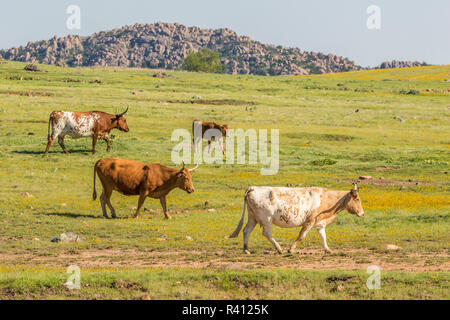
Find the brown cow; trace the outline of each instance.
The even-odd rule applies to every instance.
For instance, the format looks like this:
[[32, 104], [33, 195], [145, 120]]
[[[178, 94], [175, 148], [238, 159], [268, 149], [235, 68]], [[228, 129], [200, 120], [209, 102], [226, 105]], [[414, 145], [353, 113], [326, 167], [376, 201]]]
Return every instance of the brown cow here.
[[113, 189], [127, 196], [134, 195], [139, 195], [138, 205], [136, 211], [135, 218], [138, 218], [142, 206], [146, 197], [159, 198], [166, 218], [170, 219], [166, 206], [166, 197], [169, 192], [175, 188], [179, 188], [189, 193], [195, 192], [193, 187], [191, 172], [198, 168], [198, 164], [195, 168], [189, 169], [185, 168], [184, 162], [181, 170], [171, 168], [158, 164], [147, 164], [137, 161], [121, 159], [109, 159], [105, 158], [97, 161], [94, 168], [94, 180], [93, 201], [97, 196], [95, 187], [96, 175], [97, 173], [103, 186], [103, 191], [100, 197], [100, 200], [104, 217], [108, 218], [105, 203], [107, 204], [111, 212], [112, 218], [116, 217], [115, 211], [111, 204], [110, 199]]
[[[105, 140], [107, 144], [107, 151], [110, 152], [110, 143], [108, 135], [111, 130], [115, 128], [119, 129], [121, 131], [128, 132], [129, 130], [124, 115], [128, 112], [128, 107], [123, 113], [115, 115], [97, 111], [87, 112], [73, 112], [55, 111], [51, 113], [48, 126], [48, 142], [45, 153], [47, 154], [55, 138], [58, 138], [58, 142], [65, 154], [69, 153], [64, 144], [64, 139], [66, 135], [76, 139], [83, 137], [92, 137], [92, 153], [95, 154], [95, 148], [98, 137]], [[52, 127], [52, 133], [50, 136], [50, 124]]]
[[279, 254], [283, 252], [280, 246], [272, 236], [272, 224], [285, 228], [303, 227], [302, 228], [297, 239], [292, 245], [290, 249], [291, 252], [295, 251], [298, 242], [304, 239], [312, 227], [316, 228], [322, 241], [325, 251], [330, 253], [331, 251], [327, 244], [326, 239], [325, 227], [333, 221], [339, 212], [345, 210], [360, 217], [364, 216], [364, 212], [359, 195], [357, 184], [354, 182], [354, 187], [349, 191], [340, 191], [314, 187], [310, 188], [259, 187], [249, 187], [246, 191], [244, 199], [244, 207], [241, 219], [236, 229], [229, 237], [232, 238], [237, 237], [243, 225], [246, 206], [248, 207], [248, 222], [243, 232], [244, 236], [244, 252], [250, 254], [248, 247], [248, 241], [250, 234], [258, 223], [263, 227], [263, 234], [275, 247]]
[[[212, 122], [206, 122], [199, 120], [194, 120], [192, 126], [193, 138], [194, 150], [197, 150], [197, 146], [200, 144], [201, 140], [205, 138], [205, 132], [211, 129], [215, 129], [220, 131], [222, 135], [219, 142], [221, 142], [220, 144], [223, 154], [227, 154], [225, 152], [223, 139], [227, 134], [228, 129], [228, 125], [222, 125]], [[206, 140], [208, 141], [208, 153], [210, 150], [211, 141], [215, 141], [215, 136], [211, 136], [209, 139], [207, 136]], [[196, 136], [196, 132], [195, 128], [198, 127], [198, 136], [200, 133], [200, 125], [201, 127], [201, 137]]]

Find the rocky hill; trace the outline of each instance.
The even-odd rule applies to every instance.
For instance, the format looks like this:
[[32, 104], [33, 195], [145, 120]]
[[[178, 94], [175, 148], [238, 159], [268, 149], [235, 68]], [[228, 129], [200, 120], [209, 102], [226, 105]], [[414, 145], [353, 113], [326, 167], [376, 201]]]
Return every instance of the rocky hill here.
[[219, 53], [226, 73], [235, 74], [280, 75], [329, 73], [357, 70], [362, 68], [346, 58], [329, 54], [302, 51], [297, 48], [288, 48], [260, 43], [245, 36], [240, 36], [230, 29], [204, 29], [196, 27], [188, 27], [175, 23], [156, 23], [154, 24], [138, 24], [96, 33], [87, 37], [72, 35], [61, 38], [55, 37], [49, 40], [30, 42], [25, 46], [0, 51], [0, 57], [11, 60], [34, 63], [51, 64], [65, 66], [103, 66], [156, 68], [173, 69], [181, 67], [183, 60], [189, 52], [196, 51], [200, 48], [208, 48]]

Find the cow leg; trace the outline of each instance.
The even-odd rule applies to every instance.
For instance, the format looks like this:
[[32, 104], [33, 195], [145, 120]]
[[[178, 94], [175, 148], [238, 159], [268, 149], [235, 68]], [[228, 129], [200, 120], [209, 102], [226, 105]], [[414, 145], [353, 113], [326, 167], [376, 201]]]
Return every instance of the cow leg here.
[[94, 134], [92, 137], [92, 154], [95, 154], [95, 150], [96, 144], [98, 138], [97, 134]]
[[52, 136], [51, 135], [48, 139], [48, 143], [46, 149], [45, 154], [48, 154], [50, 148], [54, 140]]
[[111, 196], [112, 194], [112, 190], [105, 190], [104, 192], [105, 196], [104, 198], [106, 203], [110, 209], [112, 218], [116, 218], [116, 214], [115, 210], [112, 205], [110, 201]]
[[66, 148], [64, 144], [64, 136], [58, 136], [58, 142], [61, 147], [62, 148], [64, 153], [66, 154], [70, 154], [69, 153]]
[[138, 203], [137, 209], [135, 214], [135, 218], [139, 218], [140, 211], [143, 204], [147, 195], [145, 191], [141, 191], [139, 198]]
[[303, 225], [303, 226], [300, 232], [298, 237], [292, 245], [289, 251], [290, 252], [292, 253], [295, 252], [298, 242], [304, 239], [312, 227], [312, 224], [306, 224], [308, 225]]
[[224, 141], [223, 137], [219, 140], [221, 140], [220, 143], [221, 143], [222, 151], [223, 155], [226, 155], [224, 143]]
[[263, 234], [275, 247], [279, 254], [282, 254], [283, 252], [282, 248], [280, 246], [273, 237], [272, 234], [272, 223], [270, 222], [263, 225]]
[[251, 254], [248, 248], [248, 241], [251, 233], [255, 227], [257, 223], [255, 219], [249, 215], [247, 224], [244, 229], [243, 232], [244, 247], [243, 249], [245, 254]]
[[104, 189], [100, 197], [100, 201], [102, 209], [103, 215], [104, 217], [108, 219], [109, 217], [108, 218], [105, 202], [105, 191]]
[[55, 127], [53, 124], [53, 118], [51, 118], [52, 120], [52, 133], [48, 135], [48, 142], [45, 153], [47, 155], [52, 144], [55, 138], [61, 134], [61, 130], [59, 128], [55, 128]]
[[327, 253], [332, 253], [331, 249], [329, 248], [327, 244], [326, 237], [325, 227], [321, 227], [317, 229], [323, 245], [324, 249]]
[[194, 147], [195, 152], [199, 152], [201, 153], [203, 152], [202, 147], [202, 138], [194, 138], [196, 139]]
[[164, 214], [166, 219], [171, 219], [171, 217], [168, 212], [166, 206], [166, 197], [164, 196], [160, 198], [160, 202], [162, 206]]
[[107, 152], [110, 152], [111, 147], [110, 145], [110, 141], [108, 137], [107, 137], [102, 138], [106, 141], [107, 147]]
[[194, 136], [193, 140], [194, 152], [195, 153], [197, 152], [198, 146], [198, 139]]

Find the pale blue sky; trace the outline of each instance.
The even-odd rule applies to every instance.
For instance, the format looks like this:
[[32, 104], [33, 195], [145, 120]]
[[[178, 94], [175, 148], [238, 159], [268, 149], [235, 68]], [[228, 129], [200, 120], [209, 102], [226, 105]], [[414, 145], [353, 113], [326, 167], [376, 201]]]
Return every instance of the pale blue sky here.
[[[44, 0], [34, 1], [15, 0], [3, 1], [0, 7], [0, 48], [5, 49], [13, 46], [24, 45], [29, 41], [49, 39], [55, 35], [62, 36], [72, 33], [83, 35], [136, 23], [176, 22], [190, 26], [213, 28], [227, 27], [261, 42], [294, 47], [309, 51], [319, 51], [345, 56], [364, 66], [374, 66], [386, 60], [417, 60], [435, 64], [450, 64], [450, 0], [444, 0], [340, 0], [316, 0], [312, 1], [292, 0], [163, 0], [159, 1], [129, 0], [124, 1], [106, 0]], [[70, 31], [66, 27], [67, 14], [66, 9], [69, 4], [79, 5], [81, 9], [81, 30]], [[381, 10], [381, 30], [369, 30], [366, 26], [367, 15], [366, 10], [369, 5], [378, 5]]]

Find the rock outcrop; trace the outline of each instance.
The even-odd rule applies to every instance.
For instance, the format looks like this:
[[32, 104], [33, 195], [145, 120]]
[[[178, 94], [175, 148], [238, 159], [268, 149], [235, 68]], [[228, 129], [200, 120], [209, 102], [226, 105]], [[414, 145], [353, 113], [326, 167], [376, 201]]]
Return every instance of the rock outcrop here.
[[138, 24], [96, 33], [87, 37], [72, 35], [61, 38], [55, 37], [49, 40], [30, 42], [25, 46], [0, 51], [0, 57], [11, 60], [33, 63], [39, 63], [66, 66], [99, 66], [132, 67], [175, 69], [181, 67], [184, 58], [192, 51], [196, 51], [201, 48], [208, 48], [219, 53], [226, 73], [233, 74], [277, 75], [314, 74], [359, 70], [362, 68], [346, 58], [329, 54], [302, 51], [297, 48], [288, 48], [260, 43], [245, 36], [240, 36], [230, 29], [204, 29], [196, 27], [188, 27], [175, 23], [156, 23], [154, 24]]

